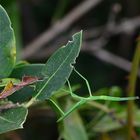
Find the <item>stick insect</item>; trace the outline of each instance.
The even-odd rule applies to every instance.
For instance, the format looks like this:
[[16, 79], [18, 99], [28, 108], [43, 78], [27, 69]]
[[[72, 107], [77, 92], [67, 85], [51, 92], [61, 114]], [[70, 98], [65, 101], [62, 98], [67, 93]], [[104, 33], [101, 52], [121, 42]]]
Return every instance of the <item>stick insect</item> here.
[[56, 102], [52, 100], [54, 99], [50, 99], [50, 100], [54, 105], [60, 113], [61, 115], [61, 117], [56, 121], [58, 122], [62, 121], [64, 119], [72, 112], [78, 108], [82, 105], [85, 104], [90, 101], [99, 100], [117, 101], [123, 101], [132, 100], [139, 99], [139, 97], [115, 97], [102, 95], [100, 96], [94, 96], [92, 95], [90, 86], [88, 80], [83, 76], [74, 68], [74, 70], [86, 83], [86, 85], [88, 89], [89, 96], [87, 97], [83, 97], [75, 94], [72, 90], [69, 80], [67, 78], [68, 88], [69, 86], [69, 91], [63, 89], [63, 91], [68, 92], [71, 96], [73, 98], [77, 100], [78, 102], [74, 105], [66, 112], [65, 112], [55, 103]]

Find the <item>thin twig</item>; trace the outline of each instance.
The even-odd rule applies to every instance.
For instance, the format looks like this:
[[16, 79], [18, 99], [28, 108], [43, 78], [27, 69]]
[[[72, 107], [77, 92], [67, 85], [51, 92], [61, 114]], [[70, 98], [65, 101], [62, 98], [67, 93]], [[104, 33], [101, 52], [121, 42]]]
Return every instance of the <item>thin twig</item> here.
[[57, 22], [55, 23], [57, 24], [52, 25], [52, 27], [48, 30], [46, 31], [42, 34], [40, 36], [27, 46], [26, 47], [23, 51], [22, 56], [23, 59], [25, 59], [29, 57], [36, 52], [41, 48], [44, 46], [42, 45], [44, 45], [52, 40], [57, 36], [68, 29], [71, 25], [85, 14], [97, 5], [102, 1], [104, 0], [86, 0], [83, 2], [75, 8], [67, 15], [61, 20]]
[[[128, 72], [130, 72], [131, 66], [131, 62], [112, 53], [102, 49], [100, 48], [104, 47], [108, 42], [109, 38], [113, 36], [114, 35], [122, 33], [131, 34], [133, 34], [135, 30], [139, 27], [140, 27], [140, 18], [139, 16], [132, 19], [126, 19], [121, 21], [120, 24], [111, 24], [113, 23], [111, 22], [115, 23], [114, 22], [111, 17], [105, 26], [100, 28], [103, 30], [102, 33], [99, 27], [98, 30], [92, 30], [91, 28], [91, 31], [85, 31], [84, 38], [88, 38], [95, 37], [94, 34], [92, 37], [92, 33], [94, 33], [97, 35], [101, 35], [100, 37], [91, 42], [84, 42], [83, 45], [82, 51], [86, 51], [92, 54], [98, 58], [99, 59], [106, 62], [118, 67]], [[42, 58], [47, 57], [55, 51], [57, 47], [56, 46], [52, 47], [53, 46], [52, 44], [50, 48], [49, 46], [44, 52], [44, 50], [37, 54], [36, 55], [36, 59], [37, 57]], [[66, 38], [64, 37], [59, 38], [64, 40]], [[140, 72], [139, 72], [138, 76], [139, 74], [139, 78], [140, 76]], [[96, 31], [96, 33], [94, 32]]]
[[[109, 34], [109, 36], [112, 36], [117, 35], [122, 33], [125, 34], [123, 33], [128, 34], [133, 34], [136, 29], [140, 27], [140, 16], [135, 17], [130, 19], [125, 19], [121, 20], [121, 22], [111, 27], [111, 26], [109, 27], [107, 31]], [[94, 38], [98, 35], [99, 36], [102, 32], [102, 28], [103, 30], [104, 26], [96, 28], [95, 28], [85, 31], [85, 36], [86, 38], [84, 39]]]
[[118, 67], [119, 68], [120, 68], [128, 72], [130, 71], [131, 66], [131, 62], [127, 61], [127, 60], [120, 57], [110, 52], [103, 49], [102, 49], [98, 51], [92, 51], [92, 49], [84, 49], [87, 51], [92, 54], [99, 59], [103, 61], [111, 64]]
[[[126, 71], [126, 72], [130, 72], [131, 68], [131, 62], [130, 62], [127, 60], [108, 51], [103, 49], [97, 49], [96, 46], [94, 50], [94, 45], [93, 47], [91, 43], [90, 46], [87, 42], [87, 44], [88, 45], [84, 44], [89, 47], [84, 47], [84, 50], [93, 55], [99, 59], [103, 61], [113, 65], [117, 67]], [[139, 70], [138, 75], [140, 78], [140, 72]]]
[[[135, 92], [136, 84], [137, 76], [140, 60], [140, 42], [138, 42], [137, 47], [135, 51], [135, 53], [132, 64], [132, 68], [131, 69], [129, 82], [128, 89], [128, 97], [130, 97], [135, 96]], [[128, 140], [132, 140], [133, 133], [135, 133], [134, 128], [134, 117], [133, 112], [134, 114], [133, 110], [134, 112], [134, 101], [130, 100], [132, 101], [128, 101], [127, 115], [128, 127], [127, 125], [128, 129], [127, 138]]]
[[[97, 43], [98, 41], [98, 44], [100, 40], [102, 40], [102, 43], [104, 39], [105, 41], [108, 36], [108, 29], [109, 31], [111, 27], [112, 29], [115, 25], [115, 20], [117, 15], [120, 11], [121, 8], [119, 7], [121, 7], [120, 4], [116, 3], [112, 5], [110, 11], [110, 12], [107, 23], [105, 24], [104, 28], [100, 28], [98, 32], [102, 31], [100, 36], [102, 36], [95, 42]], [[56, 47], [57, 46], [59, 46], [58, 43], [58, 42], [62, 42], [60, 43], [65, 42], [62, 40], [66, 40], [66, 36], [64, 35], [61, 37], [62, 36], [58, 37], [57, 41], [56, 41], [52, 43], [56, 45], [54, 45], [55, 47], [55, 48], [53, 47], [52, 47], [53, 45], [51, 44], [51, 47], [47, 47], [48, 48], [39, 53], [35, 54], [37, 58], [38, 57], [40, 56], [43, 57], [48, 56], [48, 54], [49, 54], [55, 50]], [[70, 34], [71, 36], [72, 32], [71, 30], [70, 33], [67, 33], [67, 37], [68, 36], [69, 36], [68, 34]], [[96, 46], [100, 47], [98, 45]], [[84, 38], [86, 37], [85, 35]]]
[[[107, 63], [111, 64], [127, 72], [130, 72], [131, 68], [131, 62], [125, 59], [110, 52], [106, 50], [102, 49], [101, 48], [106, 45], [107, 41], [102, 39], [103, 40], [98, 40], [91, 42], [87, 43], [89, 42], [83, 42], [82, 52], [83, 50], [83, 52], [87, 52], [93, 55], [102, 61], [106, 62]], [[41, 52], [41, 56], [40, 54], [36, 55], [36, 59], [37, 57], [41, 58], [49, 56], [53, 53], [56, 48], [57, 47], [51, 47], [53, 48], [48, 48], [48, 51]], [[140, 78], [140, 72], [139, 70], [138, 75]]]

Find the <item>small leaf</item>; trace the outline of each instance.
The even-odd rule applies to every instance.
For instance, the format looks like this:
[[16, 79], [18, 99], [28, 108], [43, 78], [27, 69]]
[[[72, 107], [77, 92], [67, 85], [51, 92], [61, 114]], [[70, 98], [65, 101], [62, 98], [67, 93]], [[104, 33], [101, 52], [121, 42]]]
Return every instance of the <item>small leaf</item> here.
[[23, 107], [15, 107], [17, 108], [13, 108], [5, 110], [1, 112], [0, 113], [0, 126], [1, 124], [0, 130], [0, 134], [13, 130], [21, 128], [23, 128], [23, 124], [25, 121], [27, 114], [27, 109]]
[[8, 96], [21, 89], [26, 86], [34, 83], [38, 81], [39, 80], [38, 77], [26, 76], [25, 75], [22, 79], [22, 81], [15, 85], [14, 86], [11, 80], [7, 85], [6, 85], [4, 89], [0, 94], [0, 99], [6, 98]]
[[13, 84], [11, 80], [6, 86], [3, 91], [4, 92], [6, 92], [12, 89], [10, 88], [13, 88]]
[[5, 87], [4, 89], [0, 94], [0, 99], [5, 98], [10, 95], [14, 92], [16, 92], [12, 89], [14, 89], [14, 86], [11, 80]]
[[0, 80], [0, 87], [5, 87], [7, 84], [8, 83], [11, 81], [14, 83], [12, 84], [17, 84], [21, 81], [19, 79], [11, 78], [4, 78]]
[[0, 4], [0, 78], [8, 77], [10, 73], [11, 73], [15, 63], [16, 55], [15, 39], [13, 29], [11, 27], [11, 23], [9, 18], [6, 12], [2, 7]]
[[39, 79], [39, 78], [35, 76], [36, 77], [30, 76], [23, 76], [22, 79], [22, 81], [16, 85], [16, 87], [20, 87], [18, 86], [22, 87], [32, 84], [40, 80]]
[[73, 69], [73, 67], [72, 65], [74, 64], [77, 57], [79, 53], [81, 46], [82, 35], [82, 31], [77, 33], [73, 36], [73, 40], [68, 42], [68, 43], [66, 46], [62, 47], [55, 52], [50, 58], [47, 62], [45, 66], [42, 70], [42, 75], [47, 78], [42, 82], [39, 82], [37, 85], [35, 96], [35, 98], [41, 99], [45, 99], [48, 98], [53, 95], [53, 92], [56, 91], [63, 86], [66, 81], [69, 77]]
[[[33, 76], [42, 77], [41, 72], [42, 68], [46, 65], [44, 64], [32, 64], [22, 63], [21, 65], [21, 61], [19, 65], [18, 63], [13, 70], [10, 76], [11, 77], [18, 78], [16, 79], [21, 79], [23, 75], [28, 75]], [[31, 99], [31, 98], [34, 93], [34, 87], [29, 86], [27, 87], [22, 89], [16, 92], [7, 98], [10, 100], [16, 103], [17, 102], [23, 103], [24, 102], [30, 99]]]
[[41, 77], [41, 71], [45, 65], [46, 64], [25, 64], [27, 63], [23, 64], [24, 65], [19, 64], [14, 68], [10, 76], [10, 77], [14, 77], [20, 79], [24, 76], [22, 75], [26, 75], [35, 76]]

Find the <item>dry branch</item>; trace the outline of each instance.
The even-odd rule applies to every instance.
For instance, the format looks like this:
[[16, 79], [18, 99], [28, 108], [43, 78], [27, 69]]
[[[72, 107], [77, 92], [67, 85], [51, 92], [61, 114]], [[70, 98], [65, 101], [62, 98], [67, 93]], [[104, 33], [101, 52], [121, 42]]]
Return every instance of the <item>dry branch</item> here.
[[22, 56], [23, 59], [25, 59], [29, 57], [36, 52], [46, 44], [52, 40], [57, 36], [68, 29], [71, 25], [85, 14], [90, 10], [100, 3], [100, 2], [104, 0], [86, 0], [83, 2], [74, 9], [67, 15], [61, 20], [57, 22], [53, 25], [52, 24], [52, 28], [51, 26], [50, 29], [46, 31], [42, 34], [36, 39], [27, 46], [25, 48], [23, 51]]

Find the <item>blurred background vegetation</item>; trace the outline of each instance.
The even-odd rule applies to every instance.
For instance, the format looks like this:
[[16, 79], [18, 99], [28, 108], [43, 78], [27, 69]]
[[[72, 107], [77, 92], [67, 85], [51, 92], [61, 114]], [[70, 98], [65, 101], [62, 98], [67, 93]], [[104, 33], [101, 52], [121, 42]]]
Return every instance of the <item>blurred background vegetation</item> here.
[[[64, 0], [0, 0], [0, 4], [5, 8], [9, 15], [15, 32], [17, 43], [17, 56], [19, 61], [23, 59], [33, 63], [44, 63], [55, 50], [65, 44], [76, 31], [83, 30], [83, 41], [81, 53], [77, 60], [75, 68], [87, 78], [91, 86], [92, 92], [98, 91], [98, 94], [108, 94], [108, 88], [112, 87], [117, 91], [119, 95], [126, 96], [127, 94], [128, 82], [131, 62], [134, 55], [134, 51], [136, 47], [136, 41], [139, 35], [140, 23], [140, 0]], [[64, 133], [60, 132], [61, 126], [57, 125], [56, 120], [56, 114], [48, 108], [38, 109], [32, 108], [30, 114], [25, 125], [25, 129], [8, 133], [5, 137], [10, 140], [54, 140]], [[87, 126], [86, 128], [87, 134], [89, 139], [114, 140], [125, 140], [124, 135], [125, 131], [116, 120], [113, 113], [109, 112], [103, 113], [101, 110], [92, 108], [84, 109], [86, 106], [80, 110], [83, 122]], [[78, 91], [78, 93], [83, 94], [87, 92], [83, 80], [74, 74], [71, 77], [71, 82], [73, 86], [78, 84], [82, 87]], [[123, 113], [125, 109], [125, 104], [115, 104], [101, 102], [108, 107], [117, 106], [117, 111], [123, 110], [118, 116], [125, 117]], [[137, 134], [132, 138], [138, 140], [139, 130], [140, 123], [138, 121], [136, 130]], [[82, 124], [81, 119], [72, 124], [74, 125], [78, 124]], [[139, 95], [139, 86], [137, 86], [136, 95]], [[75, 138], [69, 138], [63, 136], [63, 138], [73, 140]], [[138, 111], [138, 118], [140, 121], [140, 116]], [[105, 126], [109, 125], [113, 125], [108, 128]], [[84, 115], [89, 113], [89, 116]], [[121, 93], [119, 88], [123, 91]], [[139, 78], [138, 83], [139, 85]]]

